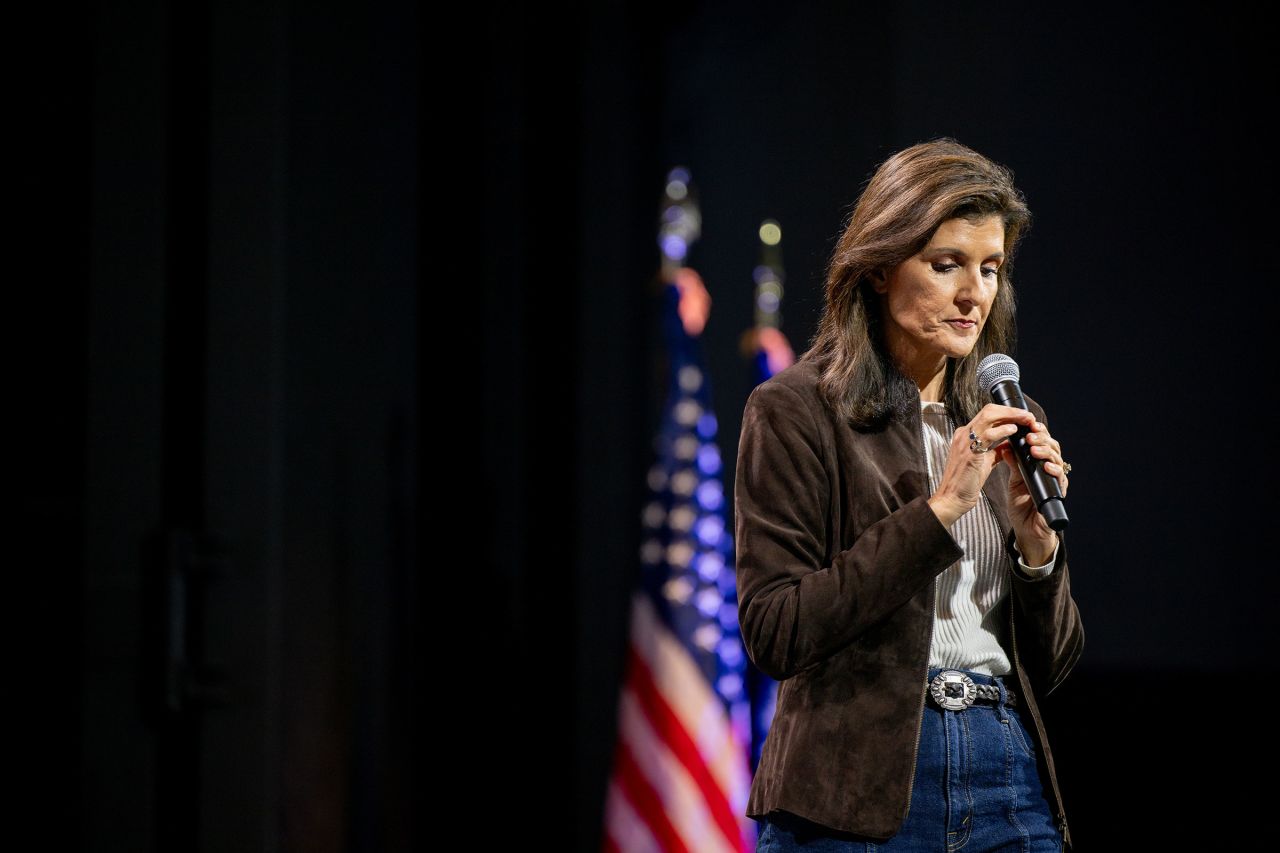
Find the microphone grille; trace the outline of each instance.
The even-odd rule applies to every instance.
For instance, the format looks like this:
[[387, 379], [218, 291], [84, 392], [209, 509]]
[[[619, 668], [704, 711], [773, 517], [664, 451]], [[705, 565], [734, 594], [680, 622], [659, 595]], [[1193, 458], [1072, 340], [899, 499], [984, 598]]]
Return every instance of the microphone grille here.
[[1020, 372], [1017, 364], [1010, 356], [1000, 353], [993, 353], [982, 359], [977, 368], [977, 380], [980, 387], [984, 392], [989, 393], [995, 384], [1001, 381], [1010, 379], [1016, 382], [1020, 380]]

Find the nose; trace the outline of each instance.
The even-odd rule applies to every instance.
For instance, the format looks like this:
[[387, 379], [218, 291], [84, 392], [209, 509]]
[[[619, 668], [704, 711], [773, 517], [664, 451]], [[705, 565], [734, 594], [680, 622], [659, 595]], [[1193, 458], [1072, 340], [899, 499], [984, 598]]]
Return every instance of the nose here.
[[986, 292], [989, 282], [983, 278], [981, 268], [966, 269], [964, 273], [957, 277], [957, 282], [956, 302], [963, 305], [973, 304], [981, 300]]

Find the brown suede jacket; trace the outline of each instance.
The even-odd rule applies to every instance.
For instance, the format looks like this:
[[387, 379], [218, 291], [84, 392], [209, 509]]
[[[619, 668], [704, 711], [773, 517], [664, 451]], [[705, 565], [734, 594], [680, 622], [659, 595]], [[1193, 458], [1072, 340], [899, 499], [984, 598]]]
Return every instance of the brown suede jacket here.
[[[838, 830], [887, 840], [898, 831], [909, 808], [922, 716], [935, 606], [935, 579], [964, 553], [930, 507], [920, 409], [878, 431], [860, 431], [837, 421], [818, 396], [816, 365], [802, 360], [754, 388], [745, 405], [735, 476], [735, 544], [739, 619], [748, 656], [761, 671], [779, 681], [775, 714], [753, 782], [746, 814], [754, 819], [778, 808]], [[1065, 534], [1061, 533], [1054, 569], [1044, 580], [1030, 580], [1010, 570], [1010, 655], [1052, 788], [1051, 801], [1067, 847], [1071, 843], [1051, 753], [1036, 699], [1050, 694], [1066, 677], [1082, 653], [1084, 634], [1077, 606], [1071, 595]], [[1008, 466], [1000, 463], [983, 488], [1006, 534], [1006, 548], [1016, 562], [1015, 538], [1007, 514]], [[1042, 408], [1027, 397], [1032, 413], [1047, 424]]]

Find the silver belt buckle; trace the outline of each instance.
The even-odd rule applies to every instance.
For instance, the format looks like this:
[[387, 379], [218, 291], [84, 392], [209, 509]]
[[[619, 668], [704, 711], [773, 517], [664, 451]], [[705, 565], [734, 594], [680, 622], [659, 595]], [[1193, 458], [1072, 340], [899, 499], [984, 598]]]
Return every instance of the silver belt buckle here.
[[935, 701], [944, 709], [958, 711], [963, 710], [973, 705], [977, 694], [977, 688], [973, 680], [965, 673], [955, 670], [944, 670], [936, 675], [930, 683], [929, 690]]

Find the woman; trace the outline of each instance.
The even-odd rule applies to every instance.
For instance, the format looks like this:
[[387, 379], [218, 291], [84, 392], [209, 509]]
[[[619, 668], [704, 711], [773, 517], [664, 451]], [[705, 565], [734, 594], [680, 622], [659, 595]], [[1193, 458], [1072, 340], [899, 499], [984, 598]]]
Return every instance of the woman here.
[[987, 354], [1011, 350], [1014, 336], [1013, 255], [1031, 216], [1008, 170], [948, 138], [909, 147], [884, 161], [865, 188], [829, 264], [824, 314], [811, 346], [798, 362], [755, 388], [745, 406], [736, 472], [736, 549], [740, 623], [749, 657], [779, 683], [776, 710], [751, 790], [747, 814], [760, 822], [759, 850], [1061, 850], [1071, 842], [1037, 701], [1061, 684], [1082, 652], [1084, 630], [1070, 590], [1065, 537], [1047, 526], [1027, 492], [1007, 438], [1026, 426], [1033, 455], [1067, 493], [1067, 466], [1040, 405], [1027, 396], [1030, 411], [985, 402], [974, 367]]

